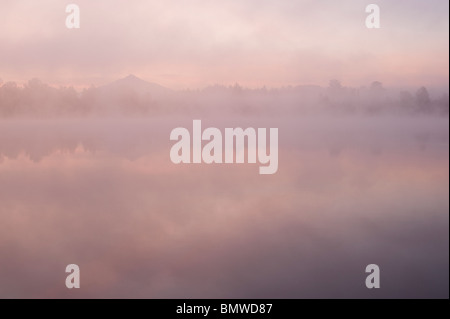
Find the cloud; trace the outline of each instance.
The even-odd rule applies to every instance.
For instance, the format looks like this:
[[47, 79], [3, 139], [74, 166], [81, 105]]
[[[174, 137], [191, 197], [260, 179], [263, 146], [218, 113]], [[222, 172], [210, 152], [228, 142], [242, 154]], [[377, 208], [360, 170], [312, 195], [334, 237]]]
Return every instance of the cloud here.
[[[364, 25], [366, 3], [350, 1], [337, 4], [331, 1], [290, 1], [283, 3], [272, 1], [230, 1], [226, 3], [215, 1], [184, 1], [159, 3], [155, 1], [135, 1], [128, 3], [121, 1], [78, 1], [82, 14], [82, 27], [78, 30], [66, 30], [64, 23], [66, 15], [64, 5], [57, 1], [43, 1], [38, 4], [24, 1], [3, 1], [0, 10], [8, 16], [2, 16], [0, 24], [0, 65], [3, 77], [24, 81], [28, 78], [39, 77], [51, 82], [65, 84], [75, 81], [79, 84], [102, 84], [127, 73], [138, 73], [149, 79], [174, 88], [199, 87], [217, 82], [229, 85], [237, 81], [247, 85], [266, 85], [273, 86], [310, 83], [321, 84], [339, 74], [353, 85], [360, 84], [370, 73], [380, 70], [383, 82], [391, 84], [401, 81], [413, 85], [427, 84], [444, 87], [448, 81], [448, 28], [447, 1], [436, 1], [431, 5], [418, 1], [410, 1], [401, 5], [385, 1], [379, 3], [382, 9], [382, 30], [367, 30]], [[428, 70], [429, 75], [405, 74], [404, 70], [419, 69]], [[353, 66], [354, 57], [373, 56]], [[393, 59], [396, 65], [389, 65]]]

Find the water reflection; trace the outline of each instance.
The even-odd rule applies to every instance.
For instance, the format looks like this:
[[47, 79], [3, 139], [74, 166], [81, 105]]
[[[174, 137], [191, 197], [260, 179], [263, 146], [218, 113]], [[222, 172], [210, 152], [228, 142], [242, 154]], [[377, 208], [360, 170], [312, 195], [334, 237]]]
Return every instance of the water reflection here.
[[[448, 119], [349, 118], [259, 119], [232, 119], [232, 125], [260, 127], [278, 126], [280, 130], [279, 172], [272, 176], [260, 176], [255, 165], [173, 165], [169, 158], [171, 128], [192, 124], [191, 118], [169, 119], [158, 118], [142, 120], [7, 120], [0, 122], [0, 297], [202, 297], [287, 297], [448, 297], [448, 208]], [[382, 269], [382, 289], [376, 292], [365, 289], [365, 265], [376, 262]], [[77, 263], [82, 271], [82, 289], [70, 292], [64, 287], [65, 265]], [[228, 119], [210, 119], [202, 122], [215, 127], [228, 127]]]

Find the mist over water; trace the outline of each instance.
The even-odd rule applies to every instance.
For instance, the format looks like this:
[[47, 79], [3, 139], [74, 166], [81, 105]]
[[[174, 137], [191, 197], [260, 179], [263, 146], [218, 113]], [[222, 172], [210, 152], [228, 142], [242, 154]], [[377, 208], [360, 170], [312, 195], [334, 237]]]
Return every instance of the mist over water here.
[[[67, 3], [56, 0], [0, 0], [0, 298], [428, 298], [449, 298], [449, 0], [407, 1], [320, 0], [272, 1], [236, 0], [220, 1], [78, 0]], [[259, 142], [265, 128], [268, 148], [279, 145], [269, 164], [259, 143], [246, 143], [245, 164], [207, 164], [208, 154], [197, 165], [198, 143], [189, 143], [191, 163], [174, 164], [184, 156], [171, 151], [176, 142], [169, 137], [176, 127], [179, 137], [193, 136], [195, 121], [222, 138], [223, 161], [242, 154], [236, 138], [235, 155], [226, 141], [225, 129], [251, 128]], [[367, 289], [365, 268], [371, 263], [380, 266], [380, 289]], [[80, 289], [69, 289], [66, 265], [77, 264], [81, 271]]]
[[[449, 118], [429, 115], [391, 115], [369, 116], [360, 114], [277, 116], [260, 115], [253, 117], [229, 114], [225, 116], [199, 113], [150, 117], [40, 118], [11, 118], [0, 121], [0, 297], [113, 297], [164, 298], [274, 298], [346, 297], [369, 298], [394, 297], [448, 297], [449, 223]], [[258, 175], [258, 164], [172, 164], [168, 154], [174, 142], [169, 140], [170, 130], [180, 126], [192, 130], [192, 119], [202, 119], [202, 127], [279, 127], [279, 169], [275, 175]], [[81, 289], [69, 291], [65, 286], [65, 265], [77, 263], [81, 270]], [[381, 271], [381, 289], [368, 290], [365, 286], [365, 266], [372, 263], [379, 264]]]

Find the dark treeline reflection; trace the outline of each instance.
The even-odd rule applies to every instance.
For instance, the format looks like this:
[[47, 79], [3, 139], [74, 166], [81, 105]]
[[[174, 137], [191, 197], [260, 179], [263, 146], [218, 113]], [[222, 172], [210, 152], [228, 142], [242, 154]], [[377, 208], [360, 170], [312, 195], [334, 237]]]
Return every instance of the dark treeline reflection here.
[[323, 112], [327, 114], [364, 114], [373, 115], [386, 113], [391, 114], [420, 114], [449, 115], [449, 99], [447, 94], [431, 97], [426, 87], [421, 87], [411, 91], [385, 88], [382, 83], [376, 81], [367, 86], [355, 88], [346, 87], [336, 80], [331, 80], [328, 87], [309, 85], [286, 87], [275, 89], [260, 88], [256, 89], [248, 89], [236, 84], [232, 86], [215, 85], [199, 90], [172, 91], [159, 85], [147, 82], [131, 75], [107, 85], [85, 89], [80, 92], [71, 87], [54, 88], [36, 79], [31, 80], [23, 86], [19, 86], [13, 82], [7, 82], [0, 86], [0, 117], [77, 117], [115, 115], [140, 116], [146, 115], [191, 113], [206, 114], [215, 114], [220, 113], [245, 115], [278, 114], [305, 114]]
[[[30, 119], [0, 120], [0, 156], [14, 159], [21, 155], [37, 162], [57, 151], [71, 153], [80, 148], [87, 152], [105, 152], [115, 157], [134, 159], [159, 151], [168, 152], [173, 144], [169, 139], [170, 132], [174, 127], [182, 126], [192, 130], [192, 118], [176, 116], [173, 117], [159, 117], [154, 119], [120, 118], [68, 119]], [[406, 150], [423, 151], [448, 146], [448, 119], [428, 117], [371, 117], [349, 116], [339, 117], [309, 116], [297, 118], [278, 118], [259, 117], [255, 119], [234, 117], [225, 117], [219, 118], [210, 116], [203, 119], [204, 128], [211, 126], [220, 128], [229, 127], [278, 127], [280, 131], [279, 142], [280, 147], [300, 150], [319, 149], [335, 156], [346, 150], [356, 150], [373, 154], [392, 151], [399, 152]]]

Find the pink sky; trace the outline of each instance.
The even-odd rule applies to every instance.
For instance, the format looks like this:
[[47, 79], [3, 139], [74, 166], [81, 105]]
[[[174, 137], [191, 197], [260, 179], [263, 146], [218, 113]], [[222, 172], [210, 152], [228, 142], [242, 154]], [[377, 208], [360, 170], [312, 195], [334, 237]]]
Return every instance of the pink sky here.
[[315, 1], [311, 0], [285, 1], [254, 0], [210, 1], [205, 0], [165, 1], [73, 0], [81, 9], [81, 29], [68, 31], [65, 26], [65, 6], [71, 2], [54, 0], [1, 0], [0, 5], [0, 78], [4, 81], [25, 81], [36, 76], [45, 82], [64, 85], [100, 85], [132, 73], [145, 79], [173, 88], [196, 88], [216, 83], [223, 84], [239, 83], [246, 86], [312, 84], [326, 85], [330, 79], [335, 78], [350, 86], [366, 85], [377, 79], [388, 86], [429, 86], [444, 87], [448, 85], [448, 0], [373, 1], [381, 7], [381, 29], [371, 31], [365, 27], [365, 7], [369, 1]]

